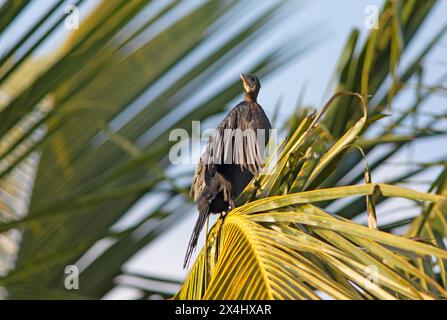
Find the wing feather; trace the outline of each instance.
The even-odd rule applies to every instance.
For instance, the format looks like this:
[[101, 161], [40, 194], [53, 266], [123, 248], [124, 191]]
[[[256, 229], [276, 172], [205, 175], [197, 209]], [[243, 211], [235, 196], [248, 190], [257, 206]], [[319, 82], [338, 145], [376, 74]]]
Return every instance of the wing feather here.
[[263, 164], [263, 146], [258, 145], [261, 141], [264, 145], [268, 138], [268, 131], [266, 132], [267, 136], [259, 138], [257, 129], [271, 129], [271, 125], [262, 110], [262, 115], [266, 118], [256, 122], [249, 103], [244, 101], [234, 108], [228, 114], [222, 121], [209, 139], [204, 153], [201, 157], [195, 172], [190, 194], [196, 202], [205, 187], [209, 178], [215, 175], [218, 165], [227, 164], [236, 164], [240, 166], [242, 170], [249, 170], [253, 175], [257, 175]]

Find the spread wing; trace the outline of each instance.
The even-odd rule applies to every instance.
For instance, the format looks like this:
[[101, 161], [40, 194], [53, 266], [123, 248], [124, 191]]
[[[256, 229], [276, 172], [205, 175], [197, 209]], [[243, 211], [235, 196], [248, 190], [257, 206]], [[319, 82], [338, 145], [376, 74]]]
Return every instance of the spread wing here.
[[[222, 121], [209, 140], [204, 153], [200, 159], [199, 163], [196, 169], [190, 194], [196, 202], [205, 187], [208, 179], [214, 175], [219, 165], [228, 164], [235, 164], [240, 166], [242, 170], [249, 170], [253, 175], [257, 175], [263, 164], [263, 153], [265, 144], [268, 140], [269, 130], [271, 126], [269, 121], [262, 110], [261, 118], [252, 113], [249, 103], [241, 102], [238, 106], [233, 109]], [[264, 131], [258, 131], [258, 129], [264, 129]]]

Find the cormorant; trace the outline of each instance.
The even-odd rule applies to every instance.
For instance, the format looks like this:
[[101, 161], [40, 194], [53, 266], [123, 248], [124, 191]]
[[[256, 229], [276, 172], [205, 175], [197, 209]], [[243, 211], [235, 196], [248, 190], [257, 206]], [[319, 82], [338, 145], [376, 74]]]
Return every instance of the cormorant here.
[[238, 197], [254, 176], [258, 174], [263, 162], [263, 150], [268, 141], [271, 124], [263, 109], [257, 102], [257, 98], [261, 85], [257, 76], [248, 74], [240, 74], [245, 93], [244, 100], [234, 107], [222, 121], [209, 139], [204, 153], [200, 159], [194, 176], [190, 194], [198, 204], [199, 215], [189, 242], [184, 262], [184, 269], [187, 265], [197, 243], [200, 232], [210, 214], [225, 213], [235, 207], [234, 201]]

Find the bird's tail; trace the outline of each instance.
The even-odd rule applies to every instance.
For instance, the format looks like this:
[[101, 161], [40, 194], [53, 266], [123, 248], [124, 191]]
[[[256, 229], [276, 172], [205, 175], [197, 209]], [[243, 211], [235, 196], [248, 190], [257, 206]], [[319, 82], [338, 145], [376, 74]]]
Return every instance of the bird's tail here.
[[200, 233], [203, 228], [206, 221], [210, 213], [208, 208], [207, 208], [203, 211], [199, 212], [199, 216], [197, 220], [190, 239], [186, 253], [184, 261], [183, 268], [186, 268], [188, 265], [193, 252], [197, 244]]

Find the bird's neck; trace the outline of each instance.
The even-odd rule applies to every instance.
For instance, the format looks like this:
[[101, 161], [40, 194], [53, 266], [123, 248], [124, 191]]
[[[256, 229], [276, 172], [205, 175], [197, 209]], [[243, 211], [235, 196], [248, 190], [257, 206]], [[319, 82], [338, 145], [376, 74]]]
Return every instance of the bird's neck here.
[[244, 96], [244, 100], [249, 102], [253, 104], [254, 105], [258, 104], [257, 103], [257, 93], [255, 92], [245, 92]]

